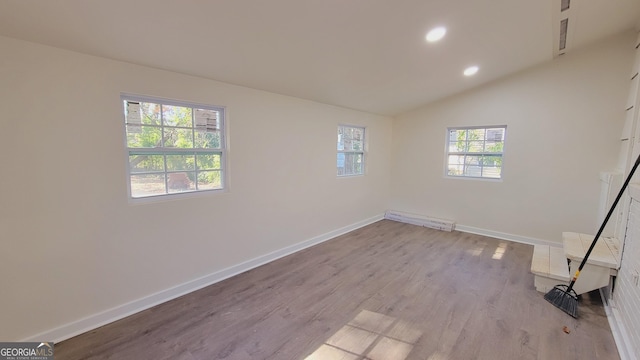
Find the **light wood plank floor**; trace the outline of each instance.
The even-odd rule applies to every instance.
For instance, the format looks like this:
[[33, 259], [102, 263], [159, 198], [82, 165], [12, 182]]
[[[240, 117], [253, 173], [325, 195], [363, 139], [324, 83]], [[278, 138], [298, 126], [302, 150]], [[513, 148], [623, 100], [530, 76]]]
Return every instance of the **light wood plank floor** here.
[[[530, 266], [532, 246], [458, 232], [445, 232], [384, 220], [116, 322], [55, 345], [55, 360], [72, 359], [321, 359], [421, 360], [499, 359], [620, 359], [599, 297], [594, 293], [583, 296], [579, 308], [579, 319], [572, 318], [545, 301], [542, 294], [535, 291]], [[570, 334], [563, 332], [564, 325], [569, 328]]]

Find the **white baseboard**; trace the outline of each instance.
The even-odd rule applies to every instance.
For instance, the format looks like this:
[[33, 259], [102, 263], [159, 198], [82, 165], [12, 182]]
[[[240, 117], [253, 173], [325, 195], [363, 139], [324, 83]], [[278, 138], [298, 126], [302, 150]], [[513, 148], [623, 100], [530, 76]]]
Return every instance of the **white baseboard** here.
[[331, 239], [383, 219], [385, 214], [381, 214], [312, 238], [302, 242], [286, 247], [216, 272], [150, 295], [112, 308], [34, 335], [22, 340], [27, 342], [44, 341], [52, 341], [56, 343], [134, 314], [200, 289], [262, 265]]
[[621, 316], [618, 310], [612, 303], [612, 299], [606, 299], [605, 295], [600, 288], [600, 292], [607, 317], [618, 351], [621, 360], [629, 360], [638, 359], [633, 349], [630, 345], [631, 343], [630, 338], [624, 326], [621, 322]]
[[490, 237], [521, 243], [532, 245], [546, 245], [554, 247], [562, 247], [562, 243], [545, 240], [518, 235], [494, 231], [470, 226], [460, 224], [456, 224], [455, 229], [459, 231], [464, 232]]

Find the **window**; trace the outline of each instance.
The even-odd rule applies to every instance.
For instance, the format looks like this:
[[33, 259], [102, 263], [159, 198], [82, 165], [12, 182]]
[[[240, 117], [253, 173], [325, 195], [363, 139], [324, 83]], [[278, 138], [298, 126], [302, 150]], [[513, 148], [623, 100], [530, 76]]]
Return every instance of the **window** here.
[[213, 106], [189, 104], [172, 101], [128, 96], [123, 96], [128, 164], [129, 189], [130, 197], [137, 198], [224, 189], [225, 140], [224, 135], [224, 108]]
[[454, 177], [488, 178], [495, 179], [501, 179], [503, 160], [503, 151], [506, 132], [506, 126], [491, 126], [489, 127], [481, 127], [449, 128], [447, 132], [447, 162], [446, 175]]
[[337, 149], [337, 176], [348, 176], [364, 174], [364, 153], [365, 127], [360, 127], [338, 125]]

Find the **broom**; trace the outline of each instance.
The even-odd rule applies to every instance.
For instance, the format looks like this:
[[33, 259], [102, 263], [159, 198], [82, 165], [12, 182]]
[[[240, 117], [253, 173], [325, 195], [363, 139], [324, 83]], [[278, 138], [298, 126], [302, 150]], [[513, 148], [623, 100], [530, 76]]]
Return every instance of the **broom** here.
[[579, 267], [568, 286], [562, 284], [556, 286], [547, 293], [545, 294], [544, 298], [553, 305], [575, 318], [577, 318], [577, 313], [578, 297], [573, 287], [598, 240], [619, 201], [627, 187], [633, 175], [640, 163], [640, 153], [611, 207], [603, 222], [594, 238]]

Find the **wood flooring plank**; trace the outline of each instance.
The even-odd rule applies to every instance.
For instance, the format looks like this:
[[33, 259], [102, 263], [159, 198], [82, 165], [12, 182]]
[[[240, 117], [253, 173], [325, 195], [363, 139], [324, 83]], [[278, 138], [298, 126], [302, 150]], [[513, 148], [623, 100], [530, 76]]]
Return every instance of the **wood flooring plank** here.
[[[75, 359], [237, 359], [241, 360], [320, 359], [370, 360], [531, 359], [619, 359], [602, 305], [594, 294], [584, 294], [579, 306], [579, 319], [572, 318], [550, 304], [535, 290], [530, 269], [533, 247], [461, 232], [444, 232], [412, 225], [383, 220], [142, 312], [55, 345], [56, 360]], [[563, 325], [572, 329], [568, 335], [562, 331]]]

